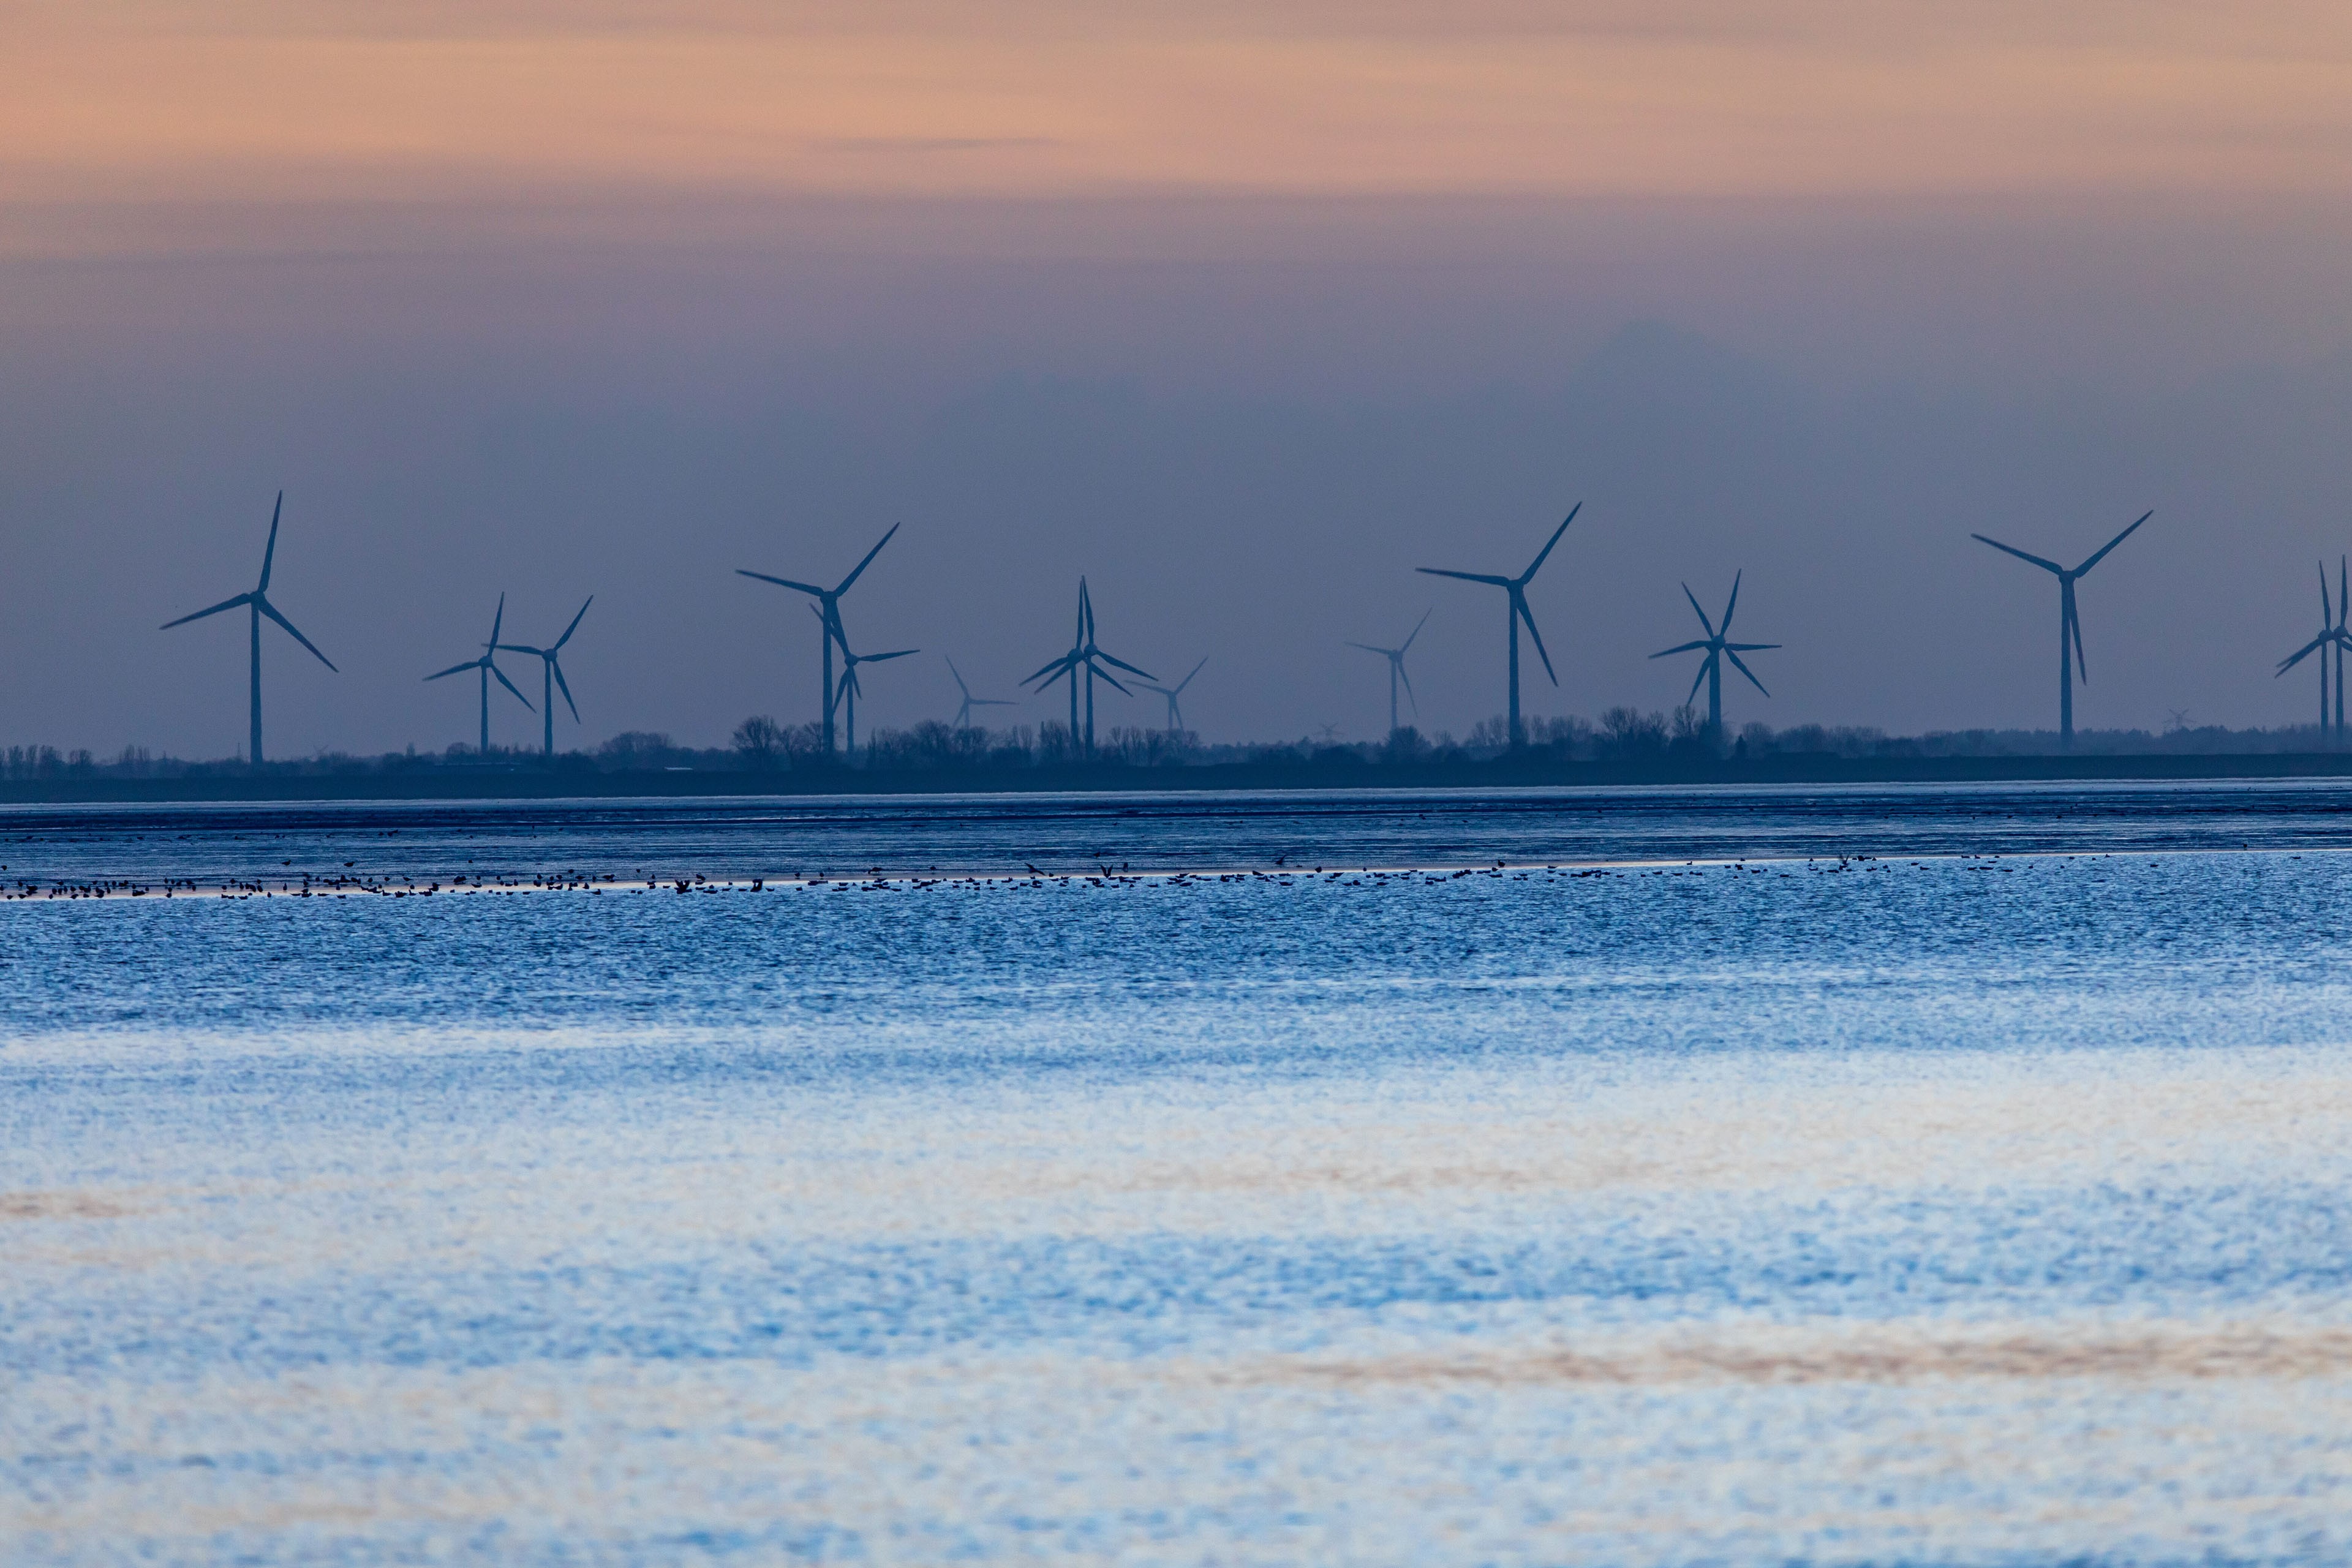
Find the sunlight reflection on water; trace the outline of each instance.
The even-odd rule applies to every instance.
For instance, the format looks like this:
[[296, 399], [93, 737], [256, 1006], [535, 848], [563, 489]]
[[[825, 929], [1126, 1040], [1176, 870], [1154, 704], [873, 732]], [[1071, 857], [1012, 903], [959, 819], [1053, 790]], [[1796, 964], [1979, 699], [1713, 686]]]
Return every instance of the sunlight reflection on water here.
[[2352, 1068], [2340, 908], [2352, 859], [2279, 851], [1613, 875], [968, 887], [867, 893], [7, 905], [0, 919], [0, 1555], [14, 1561], [934, 1561], [1731, 1562], [2331, 1560], [2345, 1555], [2352, 1454]]

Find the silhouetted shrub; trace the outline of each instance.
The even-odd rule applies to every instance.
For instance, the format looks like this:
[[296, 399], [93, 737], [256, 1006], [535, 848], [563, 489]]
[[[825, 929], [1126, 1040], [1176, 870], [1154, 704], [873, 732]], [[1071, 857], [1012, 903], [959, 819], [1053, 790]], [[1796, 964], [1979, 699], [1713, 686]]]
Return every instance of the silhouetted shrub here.
[[665, 766], [676, 749], [669, 735], [664, 732], [635, 731], [615, 735], [598, 748], [597, 755], [607, 767], [626, 770], [652, 769]]
[[1654, 756], [1664, 752], [1668, 728], [1664, 715], [1654, 712], [1645, 714], [1631, 707], [1619, 706], [1604, 711], [1601, 721], [1601, 746], [1609, 756], [1628, 760]]

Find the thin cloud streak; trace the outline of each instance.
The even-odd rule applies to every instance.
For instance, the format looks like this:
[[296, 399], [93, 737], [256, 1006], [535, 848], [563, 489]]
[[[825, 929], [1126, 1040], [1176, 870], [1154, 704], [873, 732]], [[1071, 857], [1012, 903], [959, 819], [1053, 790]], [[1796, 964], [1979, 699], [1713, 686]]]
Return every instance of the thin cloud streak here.
[[[1747, 7], [1582, 8], [1548, 26], [1522, 7], [1475, 7], [1444, 28], [1421, 11], [1305, 7], [1269, 24], [1237, 12], [1145, 5], [1114, 25], [1081, 25], [1063, 6], [991, 8], [989, 27], [950, 7], [702, 9], [664, 27], [632, 7], [605, 7], [565, 22], [541, 6], [488, 7], [423, 30], [389, 28], [377, 12], [333, 32], [264, 5], [227, 26], [179, 8], [34, 8], [0, 26], [0, 194], [7, 203], [381, 202], [601, 196], [622, 203], [695, 194], [1041, 197], [1161, 193], [1412, 195], [1476, 194], [1773, 195], [2135, 189], [2342, 192], [2352, 116], [2352, 23], [2315, 7], [2290, 36], [2275, 13], [2242, 28], [2177, 7], [2135, 8], [2092, 30], [1990, 5], [1909, 12], [1801, 5], [1759, 26]], [[878, 160], [862, 154], [888, 147], [957, 156]]]

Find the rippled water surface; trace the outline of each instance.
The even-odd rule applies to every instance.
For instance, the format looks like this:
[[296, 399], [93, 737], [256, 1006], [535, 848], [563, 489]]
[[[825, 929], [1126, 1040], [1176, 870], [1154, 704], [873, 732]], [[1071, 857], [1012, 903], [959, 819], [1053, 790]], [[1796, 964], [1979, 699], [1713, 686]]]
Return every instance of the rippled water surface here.
[[[2352, 870], [2341, 788], [2238, 786], [434, 806], [0, 811], [10, 902], [0, 905], [0, 1562], [1710, 1563], [2337, 1562], [2352, 1556]], [[439, 896], [299, 896], [336, 878], [426, 879]], [[454, 893], [456, 875], [530, 891]]]

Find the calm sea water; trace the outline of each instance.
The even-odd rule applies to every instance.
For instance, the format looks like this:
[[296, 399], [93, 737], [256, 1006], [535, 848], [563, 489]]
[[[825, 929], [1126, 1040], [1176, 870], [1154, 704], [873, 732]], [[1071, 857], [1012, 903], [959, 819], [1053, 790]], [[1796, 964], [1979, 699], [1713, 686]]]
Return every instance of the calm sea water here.
[[[2351, 791], [2298, 786], [1821, 791], [25, 811], [0, 813], [10, 903], [0, 905], [0, 1561], [36, 1563], [2311, 1563], [2352, 1558], [2352, 867]], [[413, 897], [47, 897], [99, 884], [264, 887], [463, 874], [520, 885], [615, 876], [607, 889]], [[729, 891], [623, 890], [699, 873]]]

